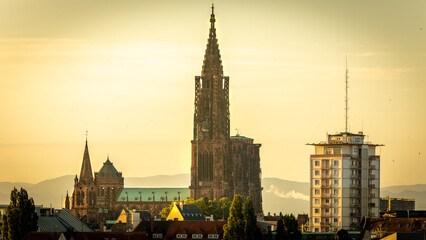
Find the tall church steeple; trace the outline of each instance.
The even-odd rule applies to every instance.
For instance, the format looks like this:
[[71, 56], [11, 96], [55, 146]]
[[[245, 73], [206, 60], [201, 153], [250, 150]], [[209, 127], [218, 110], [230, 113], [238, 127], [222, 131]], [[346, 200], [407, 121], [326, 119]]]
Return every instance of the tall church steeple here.
[[210, 26], [209, 35], [205, 52], [201, 76], [195, 76], [195, 100], [194, 123], [194, 140], [198, 139], [202, 140], [225, 139], [229, 139], [229, 130], [230, 126], [229, 117], [229, 77], [223, 76], [223, 69], [218, 41], [216, 36], [214, 6], [212, 4], [212, 13], [210, 17]]
[[93, 177], [90, 159], [88, 147], [87, 137], [86, 135], [86, 140], [85, 147], [82, 164], [80, 175], [80, 181], [84, 183], [94, 182], [93, 181]]
[[209, 36], [205, 53], [202, 70], [202, 77], [212, 77], [214, 76], [219, 77], [223, 77], [223, 69], [221, 59], [218, 42], [216, 35], [215, 22], [214, 7], [212, 4], [212, 13], [210, 19], [210, 23]]

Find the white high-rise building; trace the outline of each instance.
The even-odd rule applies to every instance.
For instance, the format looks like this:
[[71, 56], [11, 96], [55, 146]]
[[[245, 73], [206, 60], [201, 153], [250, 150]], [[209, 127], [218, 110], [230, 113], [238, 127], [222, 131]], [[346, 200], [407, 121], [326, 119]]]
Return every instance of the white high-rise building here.
[[315, 146], [315, 154], [310, 156], [310, 231], [317, 232], [334, 232], [340, 229], [351, 230], [358, 230], [360, 227], [360, 222], [363, 217], [379, 217], [380, 197], [380, 157], [376, 152], [376, 147], [384, 145], [374, 144], [364, 141], [365, 136], [362, 131], [357, 134], [346, 132], [333, 135], [327, 135], [327, 141], [313, 144], [307, 144]]

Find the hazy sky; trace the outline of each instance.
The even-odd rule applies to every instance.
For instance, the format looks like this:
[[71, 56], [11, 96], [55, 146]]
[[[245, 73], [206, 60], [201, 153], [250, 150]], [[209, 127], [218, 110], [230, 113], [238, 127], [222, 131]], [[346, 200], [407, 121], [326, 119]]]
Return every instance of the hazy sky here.
[[[0, 7], [0, 181], [18, 181], [35, 182], [68, 174], [79, 174], [84, 149], [85, 131], [89, 130], [89, 147], [93, 170], [99, 171], [108, 154], [116, 167], [126, 177], [189, 173], [194, 96], [194, 75], [200, 75], [208, 34], [211, 1], [191, 0], [148, 1], [142, 0], [82, 0], [64, 1], [2, 0]], [[345, 56], [348, 56], [350, 77], [349, 100], [350, 130], [354, 132], [363, 130], [369, 141], [386, 145], [378, 151], [381, 156], [381, 186], [425, 183], [426, 153], [426, 0], [401, 1], [387, 0], [342, 1], [338, 0], [272, 1], [215, 1], [216, 24], [225, 75], [230, 77], [231, 129], [262, 143], [261, 164], [263, 177], [275, 177], [299, 181], [309, 181], [309, 155], [314, 152], [313, 147], [304, 144], [325, 140], [326, 134], [344, 130], [344, 90]]]

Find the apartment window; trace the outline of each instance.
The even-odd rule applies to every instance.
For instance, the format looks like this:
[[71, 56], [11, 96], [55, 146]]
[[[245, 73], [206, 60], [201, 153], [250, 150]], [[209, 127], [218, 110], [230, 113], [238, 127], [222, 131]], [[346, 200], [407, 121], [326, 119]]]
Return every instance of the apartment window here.
[[316, 199], [314, 200], [315, 204], [319, 204], [319, 199]]
[[315, 174], [316, 176], [320, 175], [320, 174], [319, 170], [315, 170]]
[[319, 218], [316, 218], [314, 219], [315, 223], [319, 223]]
[[319, 185], [320, 183], [320, 181], [319, 180], [315, 180], [315, 185]]
[[333, 223], [335, 223], [339, 222], [338, 221], [337, 217], [336, 219], [335, 217], [333, 221], [335, 222]]
[[319, 228], [315, 228], [315, 232], [319, 232]]
[[315, 166], [320, 166], [320, 162], [318, 160], [316, 161], [315, 162]]
[[333, 148], [333, 153], [336, 154], [341, 154], [342, 150], [341, 152], [341, 148]]
[[338, 189], [333, 189], [333, 194], [338, 194]]
[[335, 214], [337, 213], [337, 209], [334, 208], [333, 211], [334, 215]]
[[320, 193], [321, 192], [317, 189], [315, 189], [314, 193], [315, 191], [315, 195], [319, 195]]
[[334, 166], [338, 166], [339, 164], [338, 160], [334, 160]]
[[318, 214], [319, 213], [319, 209], [315, 209], [315, 213]]
[[325, 203], [329, 203], [329, 199], [325, 199]]
[[332, 154], [333, 149], [331, 148], [325, 148], [325, 154]]
[[325, 210], [326, 213], [329, 213], [329, 209], [327, 207]]
[[334, 199], [334, 204], [338, 204], [338, 199]]
[[334, 180], [334, 184], [337, 185], [338, 185], [338, 180]]
[[339, 171], [337, 170], [333, 170], [333, 175], [338, 176], [339, 175]]

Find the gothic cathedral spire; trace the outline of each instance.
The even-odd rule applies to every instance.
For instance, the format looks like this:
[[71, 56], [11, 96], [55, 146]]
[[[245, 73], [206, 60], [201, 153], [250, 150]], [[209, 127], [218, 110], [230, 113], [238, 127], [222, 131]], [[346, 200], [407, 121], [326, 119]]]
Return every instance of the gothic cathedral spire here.
[[260, 162], [259, 149], [262, 144], [256, 144], [253, 139], [243, 136], [230, 136], [229, 86], [229, 77], [224, 76], [218, 41], [216, 36], [214, 7], [212, 6], [209, 34], [203, 62], [201, 76], [195, 76], [194, 124], [193, 132], [191, 164], [191, 198], [218, 199], [225, 197], [232, 199], [235, 194], [239, 194], [245, 197], [250, 196], [253, 201], [256, 213], [262, 214], [262, 202], [260, 172]]
[[87, 137], [86, 139], [85, 148], [83, 158], [81, 170], [80, 175], [80, 181], [84, 182], [85, 183], [93, 182], [93, 177], [90, 159], [88, 147]]
[[210, 19], [210, 26], [209, 35], [205, 52], [201, 76], [195, 76], [195, 100], [194, 123], [194, 139], [215, 140], [222, 139], [224, 140], [229, 139], [230, 134], [229, 130], [230, 126], [229, 117], [229, 77], [224, 76], [218, 41], [216, 36], [214, 8], [212, 4], [212, 13]]

